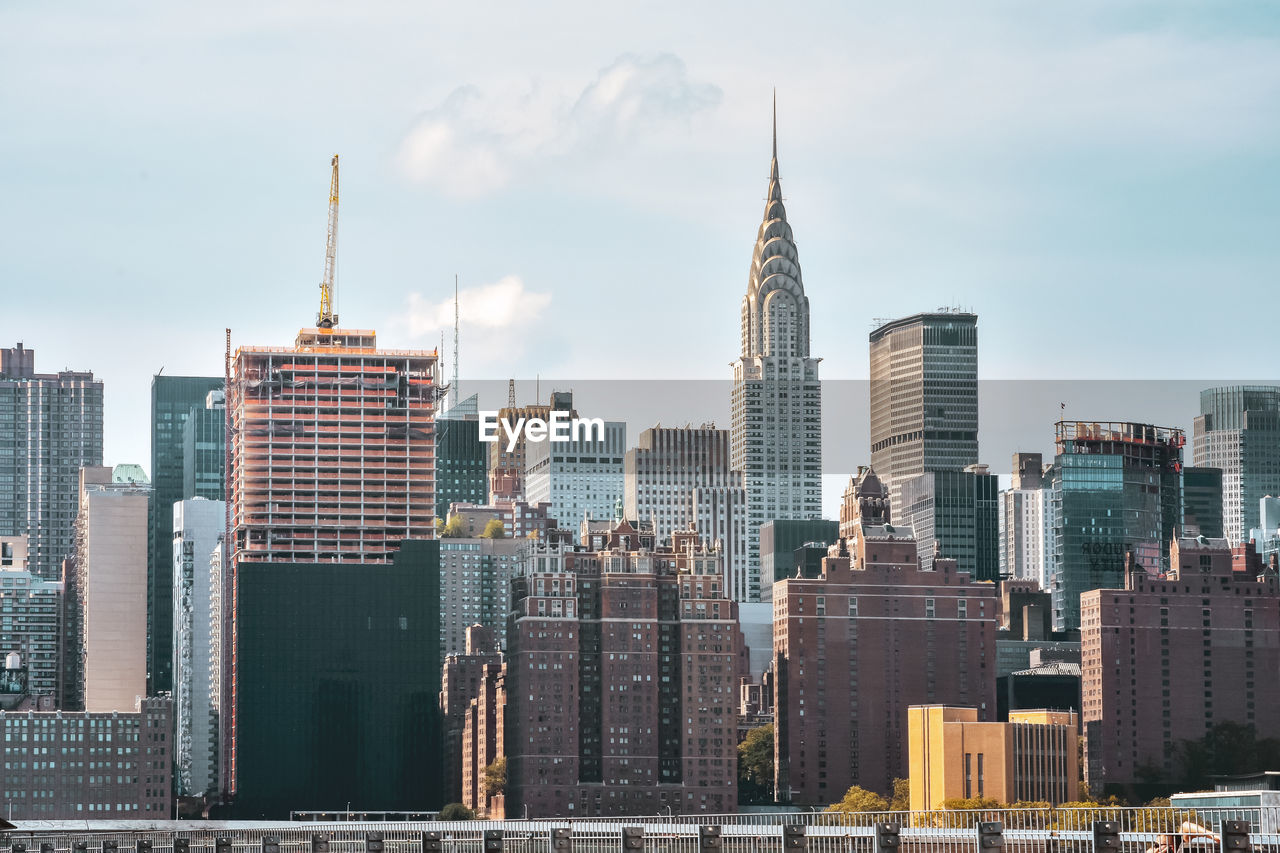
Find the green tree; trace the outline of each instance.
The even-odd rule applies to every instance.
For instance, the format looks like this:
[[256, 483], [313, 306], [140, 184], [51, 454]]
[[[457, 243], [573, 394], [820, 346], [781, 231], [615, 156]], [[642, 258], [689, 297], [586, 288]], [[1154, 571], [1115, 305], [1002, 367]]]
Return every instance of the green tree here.
[[446, 805], [442, 807], [439, 813], [439, 820], [446, 821], [452, 821], [471, 820], [475, 818], [474, 812], [461, 803], [455, 802]]
[[460, 538], [465, 536], [466, 532], [466, 528], [465, 523], [461, 516], [455, 514], [449, 518], [439, 530], [439, 534], [441, 538]]
[[772, 724], [751, 729], [738, 747], [738, 757], [739, 801], [744, 804], [757, 805], [774, 802], [773, 788], [774, 766], [774, 728]]
[[909, 779], [893, 779], [893, 787], [892, 798], [889, 803], [889, 810], [894, 811], [910, 811], [910, 784]]
[[507, 781], [507, 765], [506, 756], [497, 759], [484, 769], [484, 788], [487, 796], [494, 796], [505, 793]]
[[883, 812], [888, 810], [888, 803], [883, 796], [858, 786], [853, 786], [846, 793], [842, 800], [829, 806], [827, 811], [851, 814], [856, 813]]
[[506, 534], [505, 527], [502, 521], [498, 519], [490, 519], [480, 535], [481, 538], [498, 539], [502, 539], [506, 538]]

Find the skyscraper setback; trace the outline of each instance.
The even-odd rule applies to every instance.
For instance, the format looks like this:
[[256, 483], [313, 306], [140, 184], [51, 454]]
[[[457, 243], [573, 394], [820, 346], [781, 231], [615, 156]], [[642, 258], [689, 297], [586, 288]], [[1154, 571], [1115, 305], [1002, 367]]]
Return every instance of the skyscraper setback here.
[[18, 343], [16, 347], [0, 349], [0, 535], [28, 537], [28, 570], [45, 579], [56, 580], [60, 577], [61, 561], [74, 553], [74, 523], [79, 501], [78, 480], [80, 467], [101, 465], [103, 456], [103, 384], [88, 371], [64, 371], [54, 374], [35, 373], [35, 351]]
[[822, 424], [818, 359], [810, 356], [810, 312], [792, 230], [787, 220], [779, 176], [775, 101], [772, 160], [765, 209], [754, 246], [747, 289], [741, 307], [741, 355], [733, 364], [734, 380], [731, 401], [731, 468], [742, 472], [747, 500], [748, 600], [759, 601], [761, 584], [758, 542], [760, 525], [774, 519], [817, 519], [821, 516]]

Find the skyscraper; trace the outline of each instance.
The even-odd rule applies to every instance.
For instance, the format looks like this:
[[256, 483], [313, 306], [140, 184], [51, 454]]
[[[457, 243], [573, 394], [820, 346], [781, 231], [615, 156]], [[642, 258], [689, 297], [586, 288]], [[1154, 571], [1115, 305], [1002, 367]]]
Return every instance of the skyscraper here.
[[87, 371], [64, 371], [54, 374], [35, 373], [35, 352], [19, 343], [16, 347], [0, 349], [0, 535], [28, 537], [28, 570], [45, 579], [58, 580], [62, 561], [74, 554], [74, 522], [79, 501], [78, 480], [80, 467], [101, 465], [103, 452], [103, 384]]
[[173, 578], [172, 623], [174, 627], [172, 663], [175, 735], [173, 747], [176, 792], [181, 796], [202, 796], [213, 791], [217, 780], [215, 720], [212, 703], [211, 643], [212, 639], [210, 604], [213, 598], [211, 565], [213, 554], [223, 540], [226, 505], [221, 501], [193, 498], [175, 503], [171, 509]]
[[[220, 785], [236, 802], [234, 814], [280, 816], [299, 802], [351, 802], [354, 808], [418, 808], [435, 803], [435, 783], [413, 765], [438, 748], [439, 552], [433, 538], [433, 419], [437, 354], [429, 351], [378, 349], [374, 331], [336, 328], [330, 323], [300, 330], [293, 347], [241, 347], [236, 353], [227, 390], [230, 448], [227, 483], [230, 512], [228, 589], [218, 607], [233, 623], [225, 665], [231, 674], [218, 698], [223, 756]], [[278, 773], [282, 765], [296, 768], [291, 776]]]
[[1181, 524], [1181, 462], [1185, 437], [1181, 430], [1127, 422], [1060, 422], [1056, 425], [1057, 455], [1049, 476], [1053, 540], [1049, 550], [1049, 572], [1052, 587], [1055, 629], [1062, 630], [1080, 629], [1080, 596], [1088, 590], [1122, 588], [1126, 556], [1132, 551], [1139, 565], [1158, 573], [1169, 568], [1169, 548], [1177, 526]]
[[452, 503], [484, 504], [488, 497], [487, 465], [490, 449], [479, 439], [478, 396], [472, 395], [454, 407], [437, 415], [435, 422], [435, 518], [447, 520]]
[[1048, 590], [1048, 579], [1046, 571], [1046, 535], [1048, 531], [1041, 453], [1014, 453], [1013, 460], [1012, 488], [999, 492], [999, 569], [1001, 578], [1034, 580], [1042, 590]]
[[977, 315], [958, 311], [919, 314], [884, 323], [870, 334], [870, 416], [871, 466], [889, 488], [894, 514], [901, 518], [901, 486], [907, 478], [927, 472], [961, 470], [978, 463]]
[[225, 501], [225, 478], [226, 456], [225, 432], [226, 420], [225, 395], [222, 390], [210, 391], [203, 404], [192, 411], [183, 427], [182, 472], [182, 495], [184, 500], [199, 497], [216, 501]]
[[747, 500], [748, 600], [759, 601], [761, 584], [758, 543], [761, 524], [773, 520], [820, 518], [822, 454], [821, 397], [818, 360], [810, 356], [810, 310], [803, 284], [797, 249], [784, 207], [778, 167], [775, 99], [772, 159], [764, 214], [754, 245], [747, 289], [741, 307], [741, 355], [733, 364], [734, 380], [731, 401], [731, 469], [742, 472]]
[[108, 467], [85, 467], [80, 474], [80, 506], [76, 521], [76, 593], [74, 605], [79, 612], [80, 635], [68, 653], [81, 680], [84, 711], [133, 711], [136, 700], [147, 695], [146, 670], [147, 524], [150, 486], [121, 479]]
[[988, 472], [986, 465], [972, 465], [961, 471], [931, 471], [905, 479], [900, 483], [901, 509], [896, 518], [914, 531], [921, 566], [927, 568], [940, 556], [956, 559], [960, 571], [969, 573], [974, 580], [998, 581], [1000, 568], [999, 541], [999, 500], [998, 477]]
[[27, 691], [30, 695], [58, 697], [61, 689], [61, 641], [64, 583], [40, 578], [27, 570], [25, 537], [0, 536], [0, 613], [0, 656], [16, 651], [27, 670]]
[[623, 501], [624, 481], [624, 458], [626, 451], [626, 422], [608, 421], [603, 424], [603, 436], [596, 429], [588, 429], [566, 441], [532, 441], [524, 448], [525, 460], [524, 493], [529, 504], [550, 503], [549, 515], [563, 528], [575, 526], [586, 515], [596, 520], [613, 518]]
[[223, 387], [223, 377], [158, 376], [153, 377], [151, 387], [151, 468], [152, 500], [149, 513], [148, 556], [148, 645], [147, 659], [149, 694], [172, 690], [173, 578], [173, 504], [191, 496], [184, 493], [184, 428], [187, 421], [195, 412], [204, 410], [208, 394]]
[[1205, 468], [1190, 466], [1183, 469], [1183, 518], [1179, 534], [1189, 537], [1203, 536], [1216, 539], [1224, 538], [1223, 511], [1224, 506], [1223, 489], [1223, 470], [1216, 468]]
[[1233, 545], [1246, 541], [1249, 530], [1259, 525], [1258, 507], [1261, 497], [1280, 494], [1280, 386], [1225, 386], [1203, 390], [1200, 396], [1200, 414], [1193, 423], [1192, 449], [1194, 466], [1220, 468], [1223, 472], [1223, 524], [1225, 536]]

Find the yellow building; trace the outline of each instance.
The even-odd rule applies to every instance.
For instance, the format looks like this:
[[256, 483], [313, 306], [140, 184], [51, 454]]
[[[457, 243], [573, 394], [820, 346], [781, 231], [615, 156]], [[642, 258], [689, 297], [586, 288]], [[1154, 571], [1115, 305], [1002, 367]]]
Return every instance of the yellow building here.
[[930, 705], [908, 708], [910, 805], [912, 810], [938, 809], [946, 799], [984, 797], [1010, 803], [1018, 801], [1047, 801], [1054, 805], [1079, 799], [1078, 736], [1077, 712], [1040, 710], [1010, 711], [1009, 722], [978, 722], [976, 708]]

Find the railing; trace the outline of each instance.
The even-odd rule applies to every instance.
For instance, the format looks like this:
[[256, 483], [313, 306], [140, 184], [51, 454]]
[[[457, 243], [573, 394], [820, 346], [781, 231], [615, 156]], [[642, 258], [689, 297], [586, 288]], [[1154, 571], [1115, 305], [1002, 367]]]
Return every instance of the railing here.
[[[30, 821], [0, 835], [5, 853], [219, 853], [431, 853], [429, 833], [439, 833], [442, 853], [482, 853], [486, 829], [503, 831], [502, 850], [512, 853], [550, 853], [553, 829], [569, 829], [572, 853], [621, 853], [623, 827], [641, 827], [646, 853], [699, 853], [701, 826], [719, 827], [723, 853], [781, 853], [798, 848], [783, 841], [786, 826], [803, 826], [804, 853], [883, 853], [888, 849], [877, 840], [877, 825], [889, 823], [899, 826], [897, 853], [987, 853], [978, 841], [981, 821], [999, 824], [1003, 849], [1015, 853], [1144, 853], [1170, 834], [1181, 840], [1173, 846], [1182, 853], [1225, 853], [1220, 836], [1223, 820], [1248, 821], [1253, 851], [1280, 853], [1280, 808], [1082, 808], [908, 812], [848, 814], [816, 812], [493, 821], [303, 822], [116, 821]], [[1115, 822], [1118, 846], [1094, 851], [1094, 828], [1097, 821]]]

